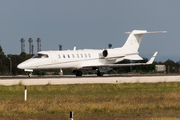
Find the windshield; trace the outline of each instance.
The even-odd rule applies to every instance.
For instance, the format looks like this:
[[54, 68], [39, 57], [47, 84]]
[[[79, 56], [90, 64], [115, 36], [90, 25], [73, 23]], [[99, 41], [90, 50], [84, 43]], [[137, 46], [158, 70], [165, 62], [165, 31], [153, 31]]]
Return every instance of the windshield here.
[[34, 58], [46, 58], [50, 57], [46, 54], [37, 54], [32, 57]]

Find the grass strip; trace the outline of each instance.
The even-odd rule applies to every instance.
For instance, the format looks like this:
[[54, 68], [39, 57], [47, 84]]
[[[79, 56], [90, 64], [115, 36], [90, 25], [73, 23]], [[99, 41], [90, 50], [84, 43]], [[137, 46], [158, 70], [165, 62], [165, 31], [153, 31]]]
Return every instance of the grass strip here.
[[86, 84], [64, 85], [55, 85], [33, 86], [27, 86], [27, 90], [28, 94], [27, 97], [27, 101], [24, 101], [24, 85], [4, 86], [0, 86], [0, 118], [12, 119], [13, 118], [21, 118], [29, 116], [35, 118], [42, 118], [43, 120], [43, 116], [52, 118], [56, 117], [58, 118], [69, 119], [69, 112], [72, 111], [74, 112], [74, 117], [81, 119], [88, 118], [114, 118], [112, 119], [121, 118], [132, 118], [143, 119], [174, 118], [180, 118], [180, 83], [177, 82], [171, 83], [162, 82], [164, 83], [157, 83], [147, 84], [137, 83], [133, 84], [129, 83], [119, 84]]

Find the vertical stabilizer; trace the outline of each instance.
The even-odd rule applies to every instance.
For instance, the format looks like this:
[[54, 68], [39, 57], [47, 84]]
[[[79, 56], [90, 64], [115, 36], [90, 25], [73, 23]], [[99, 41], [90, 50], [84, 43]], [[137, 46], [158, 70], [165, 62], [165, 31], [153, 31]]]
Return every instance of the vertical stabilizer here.
[[135, 52], [137, 52], [139, 48], [143, 35], [145, 34], [160, 33], [164, 33], [167, 31], [162, 31], [152, 32], [148, 32], [145, 30], [134, 30], [131, 32], [127, 32], [127, 34], [130, 34], [126, 42], [123, 46], [122, 49], [126, 51]]
[[141, 42], [143, 35], [144, 34], [148, 32], [145, 30], [135, 30], [131, 32], [126, 42], [122, 48], [123, 50], [128, 51], [137, 52]]

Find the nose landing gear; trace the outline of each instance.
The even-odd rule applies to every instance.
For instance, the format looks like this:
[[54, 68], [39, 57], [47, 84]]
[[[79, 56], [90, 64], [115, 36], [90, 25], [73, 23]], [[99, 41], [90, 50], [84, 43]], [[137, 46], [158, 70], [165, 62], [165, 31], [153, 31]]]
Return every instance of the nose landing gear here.
[[28, 77], [32, 77], [32, 72], [28, 74]]
[[32, 74], [33, 70], [31, 69], [24, 69], [24, 71], [29, 72], [28, 77], [32, 77]]

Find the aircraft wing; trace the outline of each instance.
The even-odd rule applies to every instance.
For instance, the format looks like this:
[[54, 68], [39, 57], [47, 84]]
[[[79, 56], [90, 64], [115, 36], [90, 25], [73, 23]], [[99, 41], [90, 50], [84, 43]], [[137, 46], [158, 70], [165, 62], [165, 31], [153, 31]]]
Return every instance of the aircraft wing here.
[[83, 66], [84, 68], [87, 67], [117, 67], [130, 66], [143, 65], [147, 65], [152, 64], [158, 52], [155, 52], [154, 54], [148, 62], [144, 63], [137, 63], [123, 64], [108, 64], [100, 65], [96, 66], [98, 65], [92, 66]]

